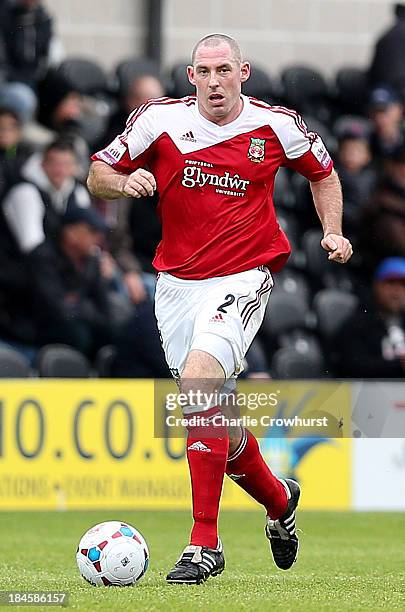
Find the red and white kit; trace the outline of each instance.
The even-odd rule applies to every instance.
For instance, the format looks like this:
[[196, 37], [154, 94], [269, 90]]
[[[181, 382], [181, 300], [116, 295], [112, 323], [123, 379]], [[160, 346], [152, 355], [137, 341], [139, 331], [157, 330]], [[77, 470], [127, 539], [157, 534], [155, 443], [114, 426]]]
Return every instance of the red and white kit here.
[[[206, 312], [203, 325], [200, 319], [196, 328], [210, 331], [219, 338], [225, 338], [232, 348], [233, 364], [228, 363], [228, 358], [217, 356], [227, 373], [238, 369], [240, 362], [261, 323], [268, 297], [271, 282], [267, 280], [267, 291], [263, 291], [263, 273], [252, 274], [252, 284], [245, 294], [239, 294], [228, 287], [222, 299], [218, 294], [218, 277], [227, 277], [266, 266], [272, 273], [280, 270], [288, 258], [291, 246], [277, 221], [272, 198], [275, 176], [280, 166], [287, 166], [299, 172], [311, 181], [318, 181], [330, 175], [333, 165], [329, 155], [319, 136], [309, 131], [300, 116], [293, 111], [243, 96], [243, 110], [234, 122], [220, 126], [204, 118], [199, 112], [196, 97], [190, 96], [179, 100], [164, 98], [150, 101], [130, 114], [125, 132], [104, 149], [93, 156], [93, 160], [102, 160], [124, 174], [141, 167], [149, 169], [155, 176], [160, 199], [158, 211], [162, 221], [163, 238], [157, 249], [153, 265], [160, 273], [157, 292], [157, 315], [170, 368], [181, 371], [187, 351], [197, 346], [204, 350], [204, 343], [197, 342], [193, 329], [179, 340], [178, 326], [172, 336], [170, 324], [160, 316], [159, 293], [165, 295], [165, 309], [170, 301], [168, 285], [163, 289], [165, 278], [171, 279], [173, 316], [176, 316], [175, 279], [198, 281], [206, 280], [205, 303], [210, 302], [209, 289], [214, 278], [215, 297], [211, 308], [199, 309]], [[249, 340], [241, 343], [246, 316], [246, 304], [257, 306], [249, 320]], [[227, 306], [223, 306], [227, 294], [236, 298]], [[182, 341], [182, 349], [170, 350], [169, 346]], [[215, 319], [219, 311], [225, 323]], [[201, 301], [201, 285], [198, 283], [198, 294]], [[235, 319], [239, 328], [235, 334]], [[190, 306], [194, 303], [190, 293]]]

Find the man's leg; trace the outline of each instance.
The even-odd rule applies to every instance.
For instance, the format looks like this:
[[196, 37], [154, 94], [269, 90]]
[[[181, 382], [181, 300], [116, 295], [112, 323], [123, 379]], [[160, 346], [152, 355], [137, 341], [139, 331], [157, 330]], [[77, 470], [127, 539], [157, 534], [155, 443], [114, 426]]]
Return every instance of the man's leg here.
[[270, 541], [272, 552], [276, 565], [281, 569], [289, 569], [296, 560], [299, 546], [295, 525], [295, 513], [300, 494], [300, 486], [294, 481], [289, 479], [279, 480], [272, 472], [262, 457], [258, 443], [253, 434], [246, 429], [240, 429], [239, 433], [230, 433], [230, 447], [226, 471], [227, 475], [232, 479], [266, 509], [266, 536]]
[[[218, 407], [204, 403], [191, 405], [185, 413], [191, 419], [204, 418], [204, 426], [189, 424], [187, 440], [187, 456], [191, 480], [193, 511], [194, 522], [190, 538], [190, 544], [184, 551], [179, 561], [167, 577], [168, 582], [179, 583], [203, 583], [209, 576], [221, 573], [224, 567], [224, 560], [221, 543], [218, 537], [218, 520], [219, 506], [228, 454], [229, 440], [227, 429], [225, 425], [215, 425], [210, 419], [221, 412]], [[196, 392], [201, 392], [205, 398], [220, 390], [225, 380], [224, 371], [216, 359], [204, 351], [192, 350], [189, 354], [181, 376], [180, 391], [190, 398], [196, 397]]]
[[231, 478], [257, 501], [265, 507], [268, 516], [273, 519], [280, 518], [287, 508], [288, 494], [284, 485], [272, 472], [262, 457], [258, 443], [254, 435], [246, 429], [239, 428], [239, 435], [231, 434], [228, 460], [226, 470], [227, 475]]

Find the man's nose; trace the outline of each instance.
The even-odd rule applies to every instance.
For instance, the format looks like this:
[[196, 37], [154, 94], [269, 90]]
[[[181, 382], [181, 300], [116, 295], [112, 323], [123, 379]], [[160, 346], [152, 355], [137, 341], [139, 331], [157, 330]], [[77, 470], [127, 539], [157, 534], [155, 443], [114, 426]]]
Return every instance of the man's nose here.
[[218, 76], [215, 71], [210, 72], [209, 85], [212, 88], [217, 87], [219, 84], [218, 80]]

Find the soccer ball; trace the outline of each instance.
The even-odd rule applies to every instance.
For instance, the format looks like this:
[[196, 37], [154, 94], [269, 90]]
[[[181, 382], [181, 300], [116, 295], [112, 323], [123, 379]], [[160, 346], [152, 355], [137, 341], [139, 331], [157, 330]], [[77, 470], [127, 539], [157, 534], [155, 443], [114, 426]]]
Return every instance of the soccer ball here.
[[94, 586], [127, 586], [132, 585], [139, 581], [147, 570], [149, 559], [149, 553], [147, 545], [142, 535], [133, 527], [124, 522], [116, 521], [109, 521], [95, 525], [84, 534], [78, 545], [76, 557], [79, 570], [83, 578]]

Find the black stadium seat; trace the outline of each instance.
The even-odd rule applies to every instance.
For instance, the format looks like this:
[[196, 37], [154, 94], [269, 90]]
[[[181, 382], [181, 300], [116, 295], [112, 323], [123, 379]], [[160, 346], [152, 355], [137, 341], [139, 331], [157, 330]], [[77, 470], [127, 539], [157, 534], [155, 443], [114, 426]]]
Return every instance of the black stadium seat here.
[[310, 349], [301, 353], [292, 348], [280, 348], [274, 355], [271, 364], [271, 373], [274, 378], [283, 379], [317, 379], [323, 376], [324, 370], [324, 362], [321, 353], [314, 349]]
[[12, 348], [5, 346], [0, 346], [0, 378], [27, 378], [30, 374], [30, 365], [27, 359], [23, 355]]
[[277, 103], [275, 100], [276, 94], [274, 85], [268, 73], [263, 69], [255, 65], [251, 65], [251, 73], [249, 78], [246, 82], [242, 84], [242, 93], [246, 95], [251, 96], [272, 104]]
[[321, 121], [327, 122], [330, 117], [329, 102], [329, 90], [326, 81], [321, 73], [315, 69], [307, 66], [295, 65], [284, 69], [281, 73], [281, 83], [283, 91], [283, 97], [287, 106], [289, 106], [302, 114], [309, 113], [317, 118]]
[[185, 61], [177, 63], [172, 69], [170, 77], [171, 83], [170, 95], [175, 98], [180, 98], [189, 95], [195, 95], [196, 90], [194, 86], [189, 82], [187, 75], [186, 69], [189, 62]]
[[358, 299], [355, 295], [332, 289], [325, 289], [317, 293], [314, 299], [314, 309], [317, 316], [318, 324], [318, 328], [322, 336], [326, 339], [331, 339], [337, 334], [342, 326], [355, 310], [358, 304]]
[[151, 75], [159, 78], [160, 74], [159, 67], [156, 61], [150, 58], [129, 58], [122, 61], [118, 64], [115, 70], [115, 74], [118, 82], [118, 90], [121, 94], [127, 89], [130, 83], [139, 77], [147, 75]]
[[337, 106], [338, 114], [363, 114], [366, 109], [368, 91], [367, 74], [365, 70], [353, 67], [344, 67], [337, 71], [335, 82], [335, 102]]
[[88, 378], [90, 375], [90, 366], [85, 356], [71, 347], [64, 345], [48, 345], [42, 348], [38, 356], [38, 369], [40, 377], [49, 378]]
[[106, 92], [109, 87], [108, 79], [106, 74], [103, 69], [99, 64], [92, 60], [80, 58], [69, 58], [61, 63], [58, 70], [76, 90], [83, 94], [89, 95], [93, 95]]
[[266, 311], [263, 323], [263, 332], [273, 336], [277, 336], [282, 333], [287, 332], [295, 328], [305, 328], [307, 324], [309, 311], [305, 297], [299, 294], [291, 294], [281, 291], [270, 296], [269, 307]]

